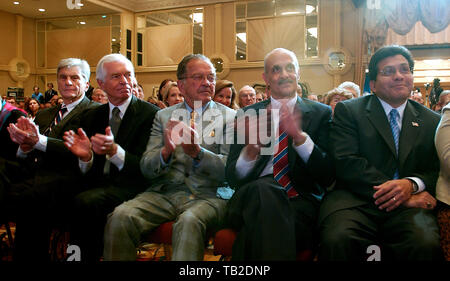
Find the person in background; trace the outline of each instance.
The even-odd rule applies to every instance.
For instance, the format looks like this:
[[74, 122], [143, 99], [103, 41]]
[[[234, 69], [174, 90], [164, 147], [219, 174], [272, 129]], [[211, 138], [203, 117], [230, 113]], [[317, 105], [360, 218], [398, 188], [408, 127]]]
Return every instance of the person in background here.
[[420, 92], [416, 90], [417, 91], [412, 92], [411, 97], [410, 95], [410, 99], [415, 101], [423, 105], [425, 105], [425, 102], [421, 93], [422, 92]]
[[239, 101], [239, 107], [242, 108], [253, 104], [256, 103], [256, 94], [255, 89], [248, 85], [244, 85], [239, 91], [238, 97]]
[[440, 163], [440, 171], [436, 186], [436, 199], [438, 200], [438, 204], [437, 208], [438, 212], [437, 216], [440, 232], [440, 242], [443, 253], [446, 260], [450, 262], [450, 103], [442, 108], [442, 116], [435, 135], [435, 144]]
[[235, 90], [233, 82], [226, 80], [216, 80], [216, 85], [214, 97], [214, 101], [222, 104], [228, 107], [233, 109], [237, 109], [238, 107], [236, 103], [236, 90]]
[[441, 113], [441, 111], [449, 102], [450, 104], [450, 90], [443, 90], [439, 96], [439, 100], [437, 104], [435, 105], [434, 110], [435, 111], [439, 113]]
[[164, 85], [161, 92], [163, 99], [164, 104], [169, 107], [176, 104], [180, 103], [184, 101], [184, 99], [178, 87], [177, 82], [169, 81]]
[[36, 115], [41, 108], [39, 101], [34, 98], [32, 98], [28, 100], [27, 101], [25, 104], [25, 110], [26, 110], [28, 114], [27, 115], [28, 118], [33, 121], [35, 119]]
[[353, 97], [352, 93], [345, 90], [343, 90], [339, 88], [335, 88], [328, 92], [327, 95], [325, 104], [329, 105], [334, 113], [334, 110], [336, 106], [336, 104], [340, 102], [345, 100], [352, 99]]
[[94, 101], [103, 104], [104, 104], [108, 103], [108, 99], [107, 94], [100, 88], [98, 87], [93, 90], [91, 98], [93, 102]]
[[44, 99], [45, 103], [49, 103], [53, 96], [59, 95], [58, 94], [58, 92], [52, 88], [54, 87], [54, 86], [52, 82], [48, 82], [50, 83], [47, 83], [48, 90], [44, 92]]
[[307, 98], [310, 100], [317, 101], [318, 101], [318, 96], [314, 94], [309, 94]]
[[33, 88], [33, 92], [31, 98], [32, 98], [36, 99], [39, 103], [40, 104], [44, 104], [44, 98], [43, 94], [39, 92], [39, 88], [36, 84]]
[[352, 94], [354, 98], [360, 97], [361, 93], [360, 88], [358, 85], [353, 82], [349, 81], [344, 81], [346, 82], [341, 83], [337, 88], [347, 91], [351, 93], [353, 93]]

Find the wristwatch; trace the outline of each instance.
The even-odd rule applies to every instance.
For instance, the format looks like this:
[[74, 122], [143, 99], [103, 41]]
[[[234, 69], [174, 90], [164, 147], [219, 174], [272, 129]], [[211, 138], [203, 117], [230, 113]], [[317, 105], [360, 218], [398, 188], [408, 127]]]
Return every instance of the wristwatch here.
[[410, 179], [407, 179], [411, 181], [413, 189], [412, 194], [416, 194], [417, 193], [419, 189], [418, 185], [414, 180]]

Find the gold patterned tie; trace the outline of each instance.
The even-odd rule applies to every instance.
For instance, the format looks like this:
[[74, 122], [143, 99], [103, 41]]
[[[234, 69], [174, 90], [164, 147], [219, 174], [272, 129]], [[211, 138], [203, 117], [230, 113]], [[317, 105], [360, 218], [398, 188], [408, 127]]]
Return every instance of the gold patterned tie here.
[[198, 115], [198, 114], [194, 109], [191, 113], [190, 118], [190, 127], [194, 129], [195, 129], [195, 121]]

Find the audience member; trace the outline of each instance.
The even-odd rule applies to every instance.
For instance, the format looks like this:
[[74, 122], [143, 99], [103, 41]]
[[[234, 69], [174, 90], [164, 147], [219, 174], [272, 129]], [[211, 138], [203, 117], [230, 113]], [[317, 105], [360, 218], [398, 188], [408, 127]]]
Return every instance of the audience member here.
[[145, 150], [149, 139], [154, 117], [159, 108], [137, 98], [132, 92], [132, 87], [135, 82], [133, 65], [127, 58], [120, 54], [105, 55], [99, 62], [96, 71], [98, 85], [107, 94], [109, 102], [85, 113], [81, 121], [81, 126], [76, 133], [72, 130], [65, 133], [64, 138], [66, 146], [80, 159], [80, 171], [85, 175], [83, 186], [85, 191], [75, 197], [74, 215], [71, 234], [73, 243], [81, 247], [82, 261], [99, 261], [103, 251], [103, 235], [107, 216], [113, 209], [124, 201], [132, 199], [139, 193], [145, 190], [147, 184], [141, 172], [139, 165], [142, 154]]
[[44, 98], [43, 94], [39, 92], [39, 88], [36, 84], [33, 88], [33, 92], [31, 98], [37, 99], [36, 100], [40, 103], [38, 104], [43, 104], [44, 102]]
[[255, 85], [254, 83], [252, 87], [255, 89], [256, 95], [257, 97], [259, 93], [262, 97], [262, 100], [266, 100], [268, 98], [266, 92], [267, 92], [266, 88], [267, 88], [265, 84], [260, 84], [256, 83]]
[[27, 101], [25, 104], [25, 109], [27, 112], [27, 116], [30, 120], [34, 121], [36, 115], [41, 108], [39, 101], [34, 98], [32, 98], [28, 100]]
[[307, 98], [310, 100], [317, 101], [318, 101], [318, 96], [314, 94], [309, 94]]
[[411, 93], [410, 99], [411, 99], [423, 105], [425, 104], [425, 102], [422, 95], [419, 91], [415, 91]]
[[[271, 90], [271, 98], [243, 109], [247, 112], [257, 111], [260, 117], [264, 110], [280, 110], [279, 124], [274, 124], [274, 131], [277, 132], [275, 150], [270, 153], [262, 153], [261, 143], [232, 144], [226, 167], [226, 179], [236, 191], [229, 201], [227, 211], [227, 221], [238, 233], [233, 249], [232, 260], [296, 260], [296, 250], [314, 250], [318, 241], [315, 232], [316, 221], [322, 193], [320, 186], [326, 187], [332, 184], [334, 177], [332, 162], [327, 154], [329, 125], [331, 118], [330, 107], [296, 96], [299, 77], [299, 65], [295, 54], [289, 50], [278, 48], [267, 54], [264, 60], [264, 69], [263, 78]], [[257, 126], [256, 120], [248, 127]], [[271, 141], [275, 145], [275, 138]]]
[[143, 100], [145, 99], [144, 94], [142, 89], [142, 87], [140, 91], [139, 86], [136, 77], [132, 77], [132, 94], [138, 98], [138, 99]]
[[163, 98], [163, 102], [164, 102], [166, 106], [171, 106], [180, 103], [184, 101], [184, 99], [178, 87], [177, 82], [170, 81], [165, 84], [165, 85], [162, 89], [161, 93]]
[[50, 83], [47, 83], [48, 90], [44, 92], [44, 103], [50, 102], [53, 96], [57, 96], [58, 95], [57, 91], [53, 89], [54, 86], [52, 82], [48, 82]]
[[97, 102], [101, 104], [105, 104], [108, 103], [108, 98], [107, 94], [100, 88], [98, 87], [96, 88], [95, 88], [93, 92], [91, 97], [93, 102], [94, 101]]
[[439, 225], [441, 246], [446, 260], [450, 262], [450, 104], [447, 104], [442, 110], [442, 117], [437, 129], [435, 139], [435, 144], [440, 163], [440, 171], [436, 186], [436, 197], [438, 201], [438, 212], [437, 216]]
[[163, 87], [169, 82], [174, 82], [174, 80], [169, 78], [170, 79], [164, 79], [161, 83], [158, 90], [157, 97], [159, 101], [163, 101], [162, 90]]
[[7, 99], [6, 97], [6, 102], [7, 102], [11, 105], [15, 107], [19, 106], [18, 105], [18, 103], [16, 101], [15, 97], [8, 97]]
[[335, 88], [327, 93], [326, 100], [325, 104], [329, 105], [331, 107], [333, 114], [336, 104], [342, 101], [347, 100], [353, 98], [353, 97], [352, 93], [345, 90], [343, 90], [339, 88]]
[[29, 260], [32, 252], [34, 259], [42, 261], [49, 260], [49, 241], [52, 224], [66, 220], [74, 194], [79, 192], [77, 166], [77, 159], [65, 148], [62, 138], [64, 131], [78, 126], [79, 118], [83, 116], [84, 110], [98, 105], [85, 97], [85, 92], [88, 87], [90, 72], [89, 64], [85, 61], [75, 58], [68, 58], [60, 61], [57, 67], [57, 75], [58, 89], [63, 99], [63, 105], [39, 111], [34, 122], [26, 118], [20, 118], [16, 124], [11, 124], [8, 129], [12, 140], [20, 145], [17, 154], [25, 159], [23, 160], [29, 169], [24, 169], [21, 177], [13, 182], [10, 187], [8, 203], [12, 214], [17, 215], [14, 255], [16, 260]]
[[449, 102], [450, 104], [450, 90], [445, 90], [441, 92], [439, 96], [439, 100], [437, 104], [435, 106], [434, 111], [441, 113], [442, 108], [444, 108]]
[[242, 108], [253, 104], [256, 103], [256, 94], [255, 89], [248, 85], [245, 85], [240, 89], [238, 94], [239, 102], [239, 107]]
[[439, 167], [434, 142], [434, 133], [439, 121], [439, 116], [427, 108], [408, 100], [413, 86], [413, 74], [414, 63], [411, 53], [404, 46], [393, 45], [382, 47], [375, 52], [369, 63], [370, 88], [374, 94], [336, 104], [330, 135], [331, 151], [335, 159], [337, 182], [334, 190], [327, 195], [322, 203], [319, 220], [320, 232], [320, 244], [319, 259], [344, 261], [367, 260], [371, 252], [368, 247], [372, 245], [378, 246], [379, 255], [383, 261], [398, 260], [435, 260], [441, 258], [438, 226], [433, 210], [436, 205], [435, 188]]
[[360, 97], [361, 93], [360, 88], [358, 85], [353, 82], [349, 81], [344, 81], [346, 82], [341, 83], [337, 88], [344, 90], [353, 94], [353, 98], [357, 98]]
[[[143, 235], [151, 231], [164, 222], [174, 221], [172, 239], [172, 260], [203, 260], [208, 230], [219, 225], [223, 218], [227, 200], [216, 198], [216, 188], [225, 184], [224, 169], [229, 146], [223, 144], [221, 137], [222, 127], [211, 130], [211, 126], [201, 126], [203, 132], [197, 132], [197, 127], [205, 116], [214, 123], [217, 119], [221, 125], [233, 120], [235, 111], [212, 100], [215, 88], [215, 68], [208, 58], [199, 54], [185, 56], [179, 64], [177, 70], [178, 86], [184, 97], [184, 102], [159, 111], [156, 115], [147, 149], [141, 160], [141, 171], [152, 182], [152, 186], [132, 200], [128, 201], [117, 207], [109, 217], [105, 230], [105, 247], [104, 254], [105, 260], [136, 260], [136, 249]], [[184, 113], [183, 121], [171, 119], [173, 114], [179, 115]], [[218, 138], [218, 142], [203, 141], [207, 136]], [[177, 139], [179, 130], [183, 130], [185, 138]], [[190, 122], [191, 126], [184, 123]], [[194, 137], [194, 143], [190, 142]], [[188, 121], [191, 114], [192, 118]]]
[[215, 92], [213, 100], [226, 106], [233, 109], [237, 109], [238, 107], [236, 103], [236, 90], [235, 90], [233, 82], [226, 80], [216, 80]]

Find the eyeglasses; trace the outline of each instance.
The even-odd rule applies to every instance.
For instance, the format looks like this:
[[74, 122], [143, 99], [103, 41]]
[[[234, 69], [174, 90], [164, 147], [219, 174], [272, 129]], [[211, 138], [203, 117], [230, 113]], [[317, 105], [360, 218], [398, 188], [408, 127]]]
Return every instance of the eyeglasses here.
[[186, 75], [185, 79], [189, 78], [195, 80], [193, 81], [200, 82], [202, 81], [206, 78], [211, 83], [215, 83], [216, 77], [216, 75], [214, 74], [206, 74], [208, 75], [200, 74], [193, 74], [195, 75], [187, 76]]
[[[379, 73], [383, 76], [393, 76], [397, 72], [397, 68], [393, 66], [386, 66], [386, 67], [379, 71]], [[398, 69], [398, 71], [402, 74], [410, 74], [412, 73], [412, 69], [409, 65], [405, 63], [406, 64], [401, 64]]]

